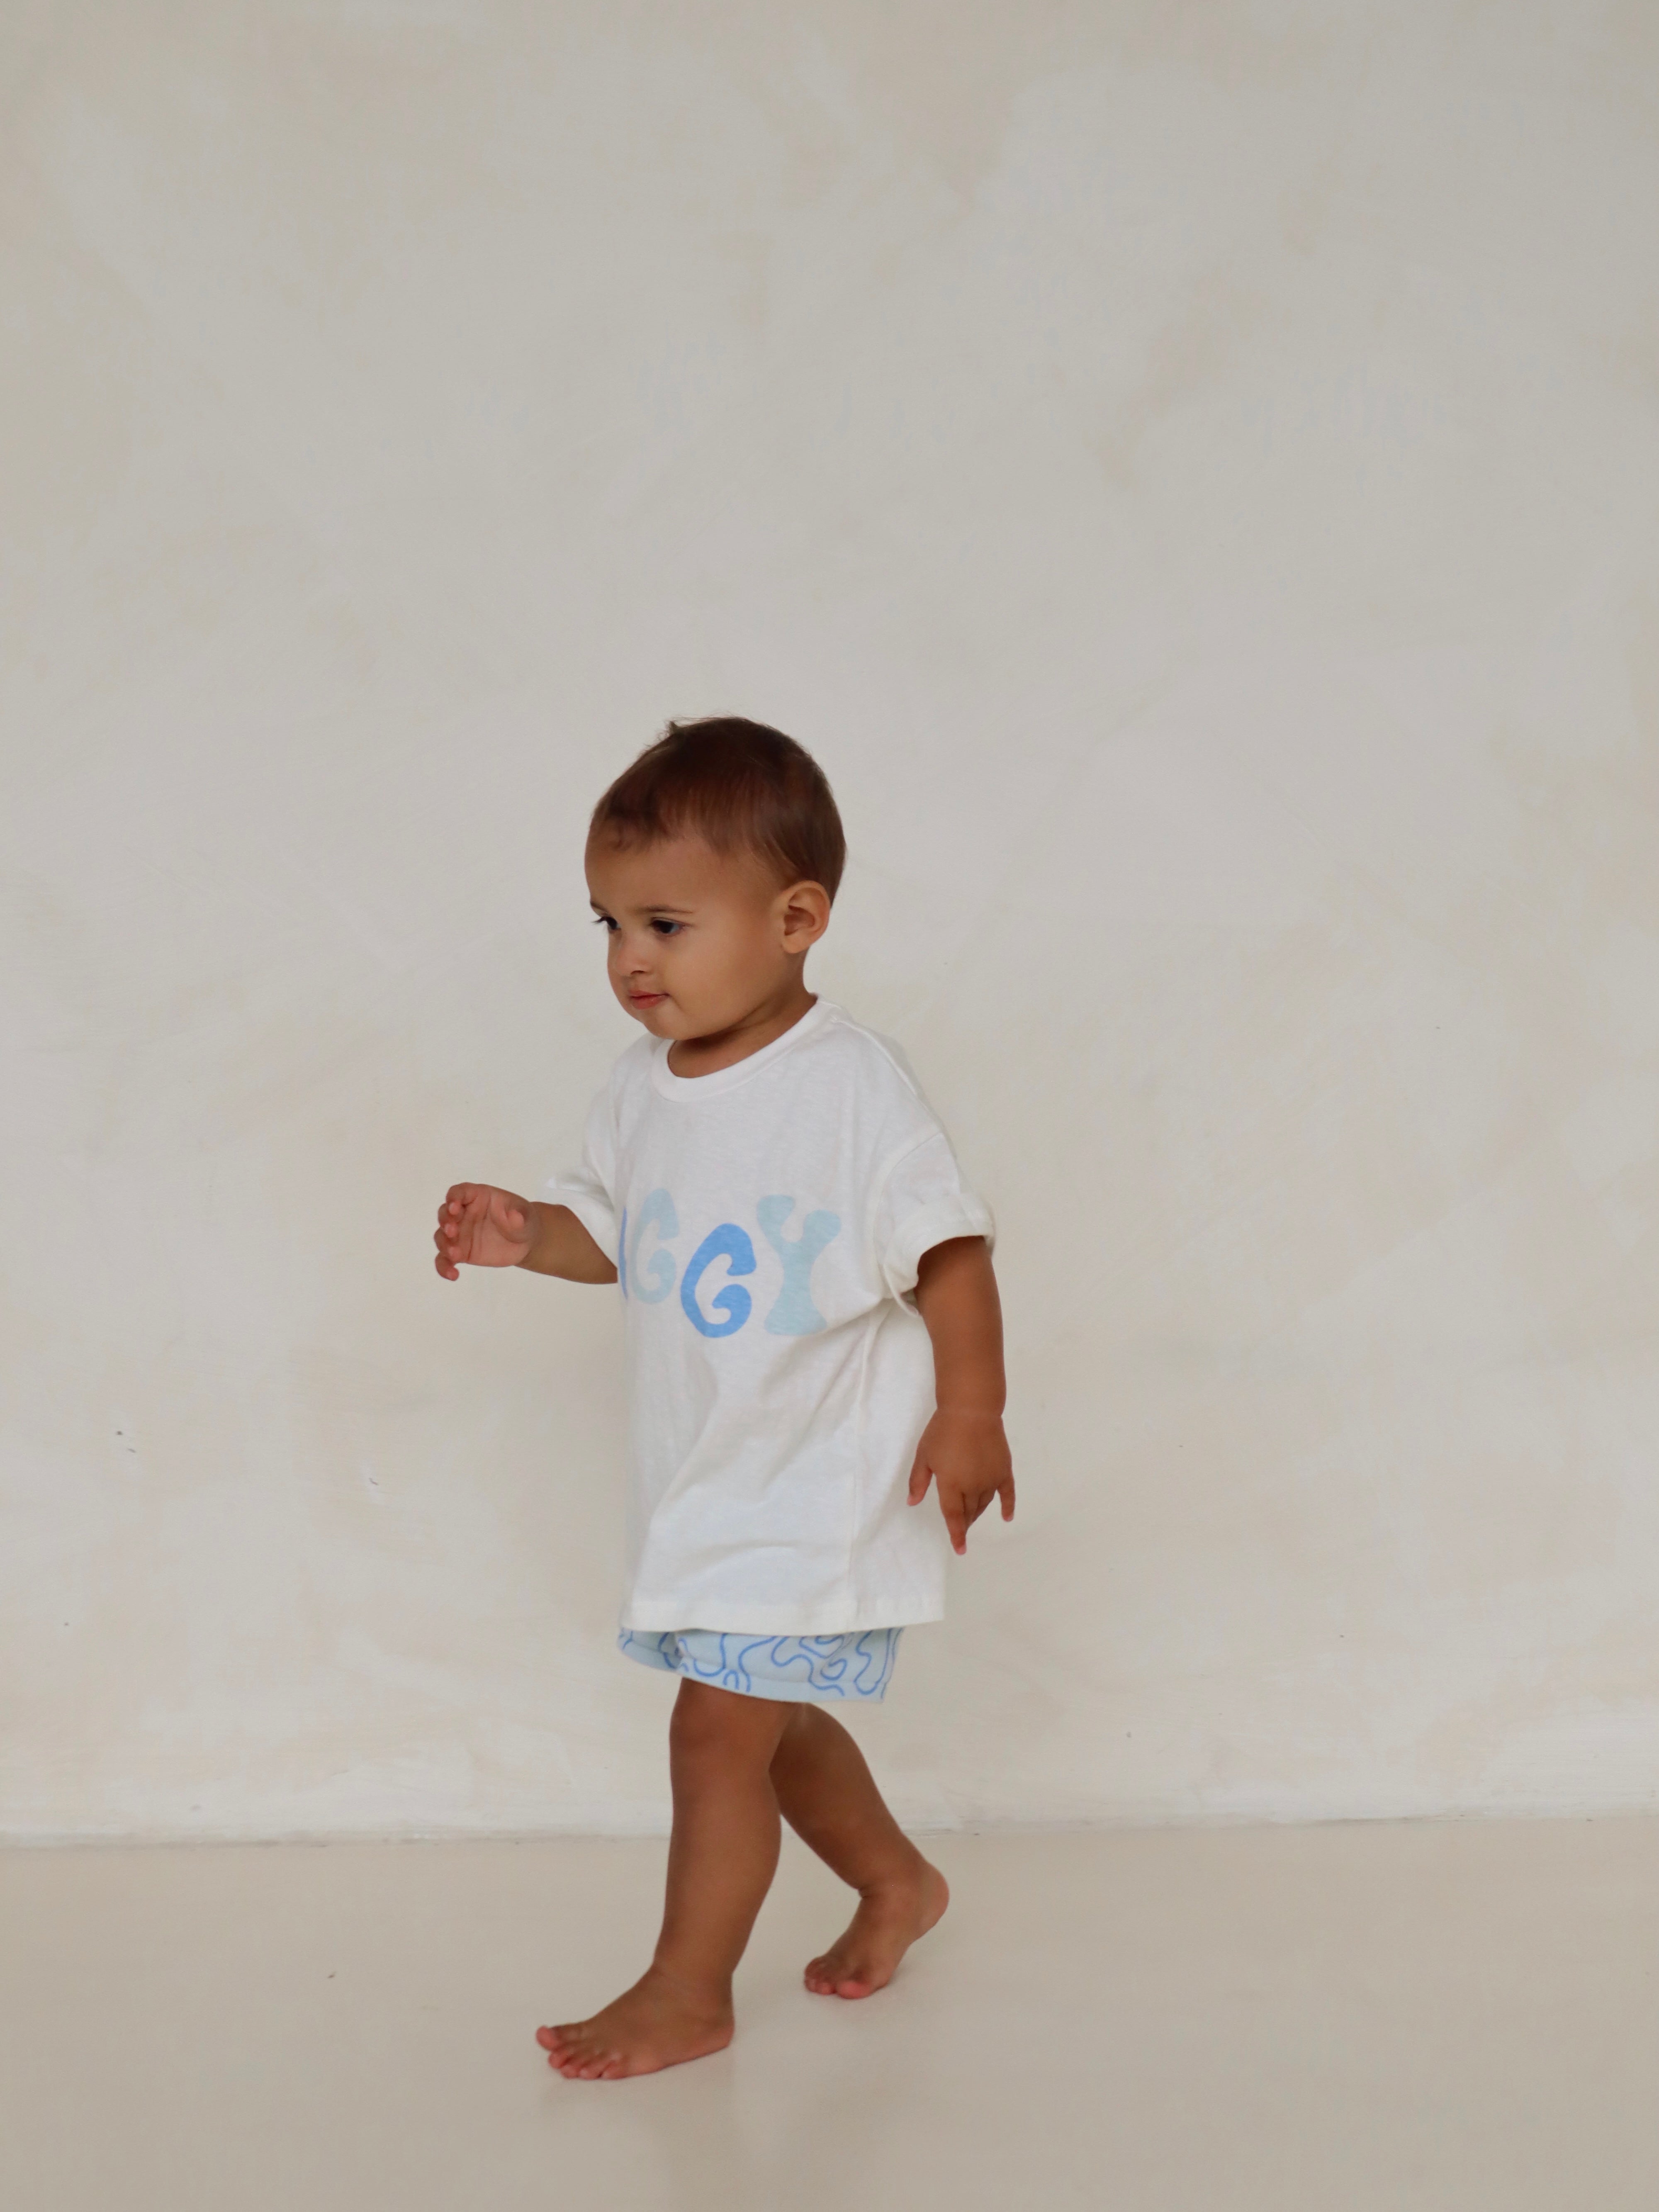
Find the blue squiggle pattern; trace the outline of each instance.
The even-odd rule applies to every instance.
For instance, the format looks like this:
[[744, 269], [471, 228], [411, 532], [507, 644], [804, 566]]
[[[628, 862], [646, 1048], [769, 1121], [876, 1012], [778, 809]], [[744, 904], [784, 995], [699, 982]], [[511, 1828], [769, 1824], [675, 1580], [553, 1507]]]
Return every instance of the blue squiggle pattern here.
[[658, 1632], [623, 1629], [618, 1635], [619, 1650], [641, 1663], [738, 1692], [774, 1700], [831, 1703], [881, 1701], [893, 1670], [901, 1627], [812, 1637], [758, 1637], [744, 1633], [692, 1630]]

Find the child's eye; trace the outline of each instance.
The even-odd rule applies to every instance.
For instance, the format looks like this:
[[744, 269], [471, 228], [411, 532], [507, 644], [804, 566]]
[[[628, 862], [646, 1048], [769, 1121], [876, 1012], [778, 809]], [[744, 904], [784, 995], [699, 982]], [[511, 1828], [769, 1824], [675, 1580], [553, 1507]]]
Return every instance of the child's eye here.
[[663, 918], [653, 918], [651, 927], [660, 935], [667, 937], [677, 935], [684, 926], [681, 923]]
[[618, 926], [614, 918], [603, 915], [594, 917], [595, 925], [602, 927], [614, 934]]

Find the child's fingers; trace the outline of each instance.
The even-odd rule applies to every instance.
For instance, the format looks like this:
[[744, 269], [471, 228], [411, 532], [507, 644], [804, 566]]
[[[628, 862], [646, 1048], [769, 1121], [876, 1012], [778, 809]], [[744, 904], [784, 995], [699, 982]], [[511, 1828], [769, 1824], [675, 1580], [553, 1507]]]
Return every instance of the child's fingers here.
[[439, 1208], [434, 1240], [438, 1253], [434, 1265], [444, 1280], [459, 1280], [459, 1263], [470, 1254], [472, 1231], [481, 1212], [488, 1208], [489, 1188], [459, 1183], [450, 1188]]
[[925, 1458], [919, 1451], [914, 1461], [908, 1481], [908, 1503], [913, 1505], [918, 1504], [925, 1498], [932, 1479], [932, 1470]]
[[967, 1533], [970, 1518], [964, 1510], [963, 1501], [959, 1496], [947, 1496], [942, 1485], [939, 1491], [940, 1503], [953, 1550], [958, 1556], [965, 1555]]
[[1012, 1521], [1015, 1515], [1016, 1494], [1014, 1478], [1011, 1471], [999, 1485], [997, 1492], [1001, 1501], [1001, 1516], [1006, 1522]]

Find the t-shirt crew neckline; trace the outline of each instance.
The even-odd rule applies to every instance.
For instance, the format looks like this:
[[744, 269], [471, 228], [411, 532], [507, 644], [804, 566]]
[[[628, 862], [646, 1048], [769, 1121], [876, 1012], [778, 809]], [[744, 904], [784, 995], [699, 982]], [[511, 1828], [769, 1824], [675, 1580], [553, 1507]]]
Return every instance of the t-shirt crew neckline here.
[[818, 1029], [839, 1009], [821, 996], [791, 1027], [765, 1046], [730, 1066], [698, 1077], [687, 1078], [673, 1074], [667, 1063], [673, 1040], [659, 1040], [650, 1062], [653, 1087], [664, 1097], [684, 1101], [715, 1097], [743, 1084], [775, 1061], [803, 1039]]

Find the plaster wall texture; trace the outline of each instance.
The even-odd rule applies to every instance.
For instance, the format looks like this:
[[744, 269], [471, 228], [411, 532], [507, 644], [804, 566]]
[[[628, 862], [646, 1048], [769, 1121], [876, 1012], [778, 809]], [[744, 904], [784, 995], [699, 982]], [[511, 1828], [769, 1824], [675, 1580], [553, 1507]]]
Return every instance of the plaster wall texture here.
[[819, 752], [841, 796], [855, 856], [817, 984], [907, 1046], [1000, 1218], [1022, 1511], [976, 1534], [945, 1625], [908, 1638], [890, 1706], [860, 1728], [908, 1817], [949, 1821], [1194, 1820], [1653, 1808], [1659, 1790], [1659, 15], [1610, 0], [1512, 0], [1502, 9], [1315, 0], [589, 4], [14, 0], [0, 26], [0, 684], [6, 1065], [0, 1820], [12, 1837], [652, 1829], [665, 1819], [664, 1685], [614, 1655], [622, 1425], [614, 1298], [515, 1275], [439, 1283], [428, 1241], [441, 1189], [465, 1176], [526, 1188], [573, 1150], [587, 1098], [633, 1031], [605, 992], [579, 874], [585, 812], [667, 715], [738, 710], [781, 723]]

